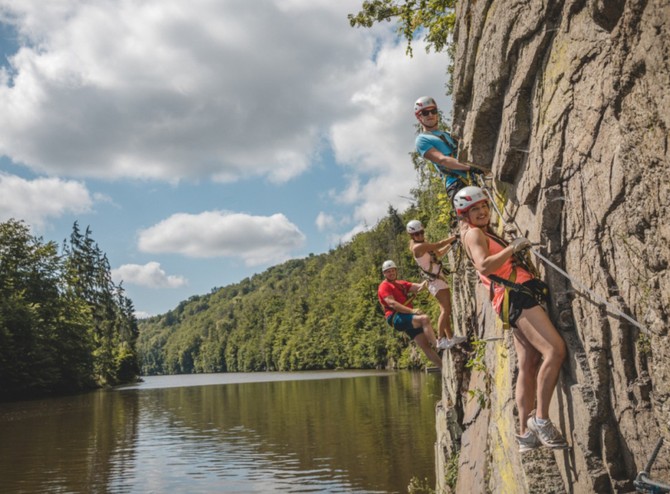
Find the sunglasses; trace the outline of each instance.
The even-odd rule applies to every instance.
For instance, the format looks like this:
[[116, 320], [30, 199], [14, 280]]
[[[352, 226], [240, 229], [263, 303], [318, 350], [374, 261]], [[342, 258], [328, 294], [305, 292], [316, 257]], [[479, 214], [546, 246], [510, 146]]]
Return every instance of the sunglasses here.
[[421, 110], [420, 113], [422, 116], [435, 115], [438, 113], [438, 110], [434, 108], [433, 109], [429, 109]]
[[410, 235], [424, 235], [425, 232], [423, 230], [421, 231], [414, 232]]

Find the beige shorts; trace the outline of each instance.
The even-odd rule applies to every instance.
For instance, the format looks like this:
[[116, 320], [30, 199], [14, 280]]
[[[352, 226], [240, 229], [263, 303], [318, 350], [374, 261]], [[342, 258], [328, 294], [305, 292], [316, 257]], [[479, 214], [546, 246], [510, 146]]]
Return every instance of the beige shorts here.
[[429, 281], [427, 285], [429, 293], [434, 296], [436, 296], [438, 292], [444, 289], [450, 289], [446, 282], [439, 278], [434, 280]]

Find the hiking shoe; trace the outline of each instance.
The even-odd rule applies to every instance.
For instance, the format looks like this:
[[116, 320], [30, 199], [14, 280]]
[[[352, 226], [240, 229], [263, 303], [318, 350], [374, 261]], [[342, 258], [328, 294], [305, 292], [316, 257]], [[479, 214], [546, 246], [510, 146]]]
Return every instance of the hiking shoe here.
[[527, 419], [527, 425], [530, 430], [544, 446], [553, 449], [565, 449], [569, 447], [562, 435], [550, 420], [547, 420], [545, 424], [541, 426], [537, 421], [534, 413]]
[[451, 340], [444, 337], [440, 338], [438, 342], [437, 349], [440, 350], [444, 350], [449, 349], [466, 341], [468, 337], [462, 336], [454, 336]]
[[532, 431], [528, 430], [524, 436], [515, 435], [516, 440], [519, 445], [519, 452], [524, 452], [532, 450], [542, 446], [542, 444], [535, 434]]

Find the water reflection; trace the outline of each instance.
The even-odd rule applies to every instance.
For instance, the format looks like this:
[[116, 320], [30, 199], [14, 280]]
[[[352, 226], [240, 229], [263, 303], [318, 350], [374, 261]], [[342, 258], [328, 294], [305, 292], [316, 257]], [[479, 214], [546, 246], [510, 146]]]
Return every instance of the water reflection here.
[[0, 405], [0, 475], [3, 492], [23, 492], [27, 493], [50, 492], [106, 492], [105, 487], [114, 476], [113, 465], [123, 466], [134, 462], [134, 446], [138, 433], [138, 395], [119, 395], [110, 400], [107, 393], [93, 393], [71, 397]]
[[6, 492], [228, 492], [405, 492], [411, 476], [434, 478], [434, 405], [439, 393], [439, 376], [408, 372], [349, 378], [245, 383], [201, 386], [127, 389], [75, 397], [0, 405], [0, 472]]

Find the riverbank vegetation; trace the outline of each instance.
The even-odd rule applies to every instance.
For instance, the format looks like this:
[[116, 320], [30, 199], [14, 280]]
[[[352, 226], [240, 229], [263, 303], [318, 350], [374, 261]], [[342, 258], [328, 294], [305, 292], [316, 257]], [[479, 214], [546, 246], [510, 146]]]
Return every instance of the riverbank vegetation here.
[[75, 222], [69, 242], [64, 242], [61, 253], [56, 244], [31, 235], [28, 225], [20, 221], [11, 220], [0, 224], [0, 399], [37, 396], [54, 393], [77, 392], [101, 386], [134, 381], [140, 372], [135, 348], [138, 331], [132, 302], [125, 296], [123, 288], [112, 283], [110, 266], [105, 255], [93, 240], [89, 228], [82, 234]]

